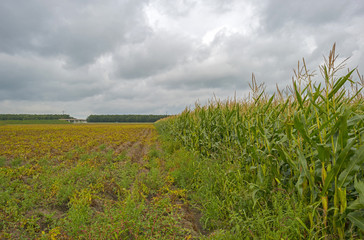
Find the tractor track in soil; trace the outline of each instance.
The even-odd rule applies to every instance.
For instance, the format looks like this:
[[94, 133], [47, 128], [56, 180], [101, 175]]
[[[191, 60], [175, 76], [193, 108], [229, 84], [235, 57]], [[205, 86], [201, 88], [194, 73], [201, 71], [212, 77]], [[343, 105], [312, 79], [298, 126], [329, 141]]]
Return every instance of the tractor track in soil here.
[[[144, 143], [140, 141], [134, 141], [126, 142], [117, 147], [115, 151], [118, 154], [126, 151], [126, 154], [132, 162], [139, 164], [141, 167], [137, 174], [136, 179], [142, 174], [148, 174], [150, 170], [147, 166], [147, 156], [151, 148], [151, 145], [147, 144], [149, 138], [150, 141], [152, 129], [146, 129], [141, 132], [142, 137], [139, 137]], [[180, 223], [184, 228], [189, 230], [192, 239], [196, 239], [202, 235], [206, 235], [207, 233], [203, 228], [200, 222], [201, 215], [200, 211], [193, 207], [186, 201], [179, 199], [174, 200], [174, 204], [179, 207], [178, 213], [181, 215]], [[159, 151], [163, 151], [157, 139], [152, 145]], [[175, 190], [179, 188], [172, 184], [171, 189]], [[161, 159], [162, 161], [161, 167], [164, 168], [164, 159]], [[147, 202], [151, 203], [151, 198], [149, 195]], [[166, 171], [165, 169], [161, 169], [161, 171]], [[132, 192], [133, 185], [130, 190]]]

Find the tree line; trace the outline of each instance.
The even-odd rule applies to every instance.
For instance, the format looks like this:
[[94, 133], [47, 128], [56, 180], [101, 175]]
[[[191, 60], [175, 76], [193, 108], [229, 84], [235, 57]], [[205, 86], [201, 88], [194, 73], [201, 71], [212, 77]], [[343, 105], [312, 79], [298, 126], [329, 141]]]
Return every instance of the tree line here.
[[0, 120], [50, 120], [69, 119], [74, 118], [69, 115], [70, 114], [0, 114]]
[[[87, 117], [87, 122], [155, 122], [159, 120], [168, 116], [169, 115], [91, 115]], [[75, 119], [72, 117], [68, 114], [0, 114], [0, 120], [48, 120], [71, 119]]]
[[167, 117], [169, 115], [91, 115], [87, 117], [87, 122], [155, 122], [159, 120], [160, 119]]

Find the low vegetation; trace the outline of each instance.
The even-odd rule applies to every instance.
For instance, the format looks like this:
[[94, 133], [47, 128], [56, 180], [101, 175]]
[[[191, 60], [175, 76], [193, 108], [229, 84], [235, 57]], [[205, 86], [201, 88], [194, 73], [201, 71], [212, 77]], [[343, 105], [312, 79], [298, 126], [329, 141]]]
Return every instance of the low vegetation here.
[[166, 169], [158, 144], [154, 127], [150, 124], [141, 125], [111, 124], [71, 125], [17, 125], [1, 126], [0, 134], [0, 239], [177, 239], [190, 238], [196, 234], [188, 219], [187, 202], [184, 190], [175, 187], [173, 178]]
[[[335, 45], [329, 56], [320, 68], [323, 78], [323, 82], [313, 83], [312, 72], [308, 71], [304, 62], [295, 72], [292, 87], [270, 96], [264, 92], [264, 85], [258, 85], [254, 79], [251, 85], [253, 95], [242, 101], [234, 99], [223, 102], [215, 99], [205, 106], [196, 105], [194, 110], [187, 109], [179, 115], [159, 121], [156, 125], [172, 155], [177, 156], [176, 164], [171, 170], [178, 186], [186, 189], [193, 202], [201, 207], [202, 215], [201, 222], [212, 239], [364, 239], [364, 103], [362, 91], [364, 84], [363, 77], [359, 75], [359, 80], [354, 80], [355, 70], [350, 70], [338, 78], [339, 71], [343, 69], [344, 63], [336, 64]], [[195, 157], [177, 157], [187, 152]]]

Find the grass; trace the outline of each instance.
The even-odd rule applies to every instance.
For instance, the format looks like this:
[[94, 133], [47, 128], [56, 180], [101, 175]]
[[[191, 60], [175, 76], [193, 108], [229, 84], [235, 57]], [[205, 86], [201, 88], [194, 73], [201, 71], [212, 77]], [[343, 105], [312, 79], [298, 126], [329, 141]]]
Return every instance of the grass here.
[[[335, 44], [328, 57], [320, 68], [323, 79], [318, 84], [312, 81], [313, 73], [308, 70], [304, 61], [297, 69], [291, 86], [284, 90], [277, 89], [276, 93], [270, 96], [264, 92], [264, 85], [258, 85], [253, 76], [250, 96], [242, 100], [231, 99], [226, 101], [214, 100], [205, 106], [196, 105], [194, 110], [187, 109], [177, 116], [171, 117], [156, 123], [157, 128], [168, 144], [166, 148], [179, 159], [173, 163], [172, 173], [180, 187], [187, 189], [193, 202], [199, 206], [203, 213], [201, 220], [204, 227], [217, 239], [342, 239], [362, 239], [364, 235], [364, 208], [362, 204], [363, 197], [364, 171], [364, 104], [362, 90], [364, 83], [363, 77], [358, 74], [359, 80], [354, 79], [355, 69], [338, 76], [346, 61], [336, 64]], [[179, 156], [180, 152], [191, 152], [194, 158]]]

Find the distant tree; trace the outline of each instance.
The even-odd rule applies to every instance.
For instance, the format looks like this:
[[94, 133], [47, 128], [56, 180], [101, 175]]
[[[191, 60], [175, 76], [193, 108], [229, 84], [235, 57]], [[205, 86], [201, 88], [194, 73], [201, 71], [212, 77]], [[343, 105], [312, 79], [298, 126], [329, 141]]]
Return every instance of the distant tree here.
[[155, 122], [159, 120], [160, 119], [167, 117], [169, 115], [91, 115], [87, 117], [87, 122]]
[[74, 118], [67, 114], [0, 114], [0, 120], [51, 120], [68, 119], [72, 119]]

